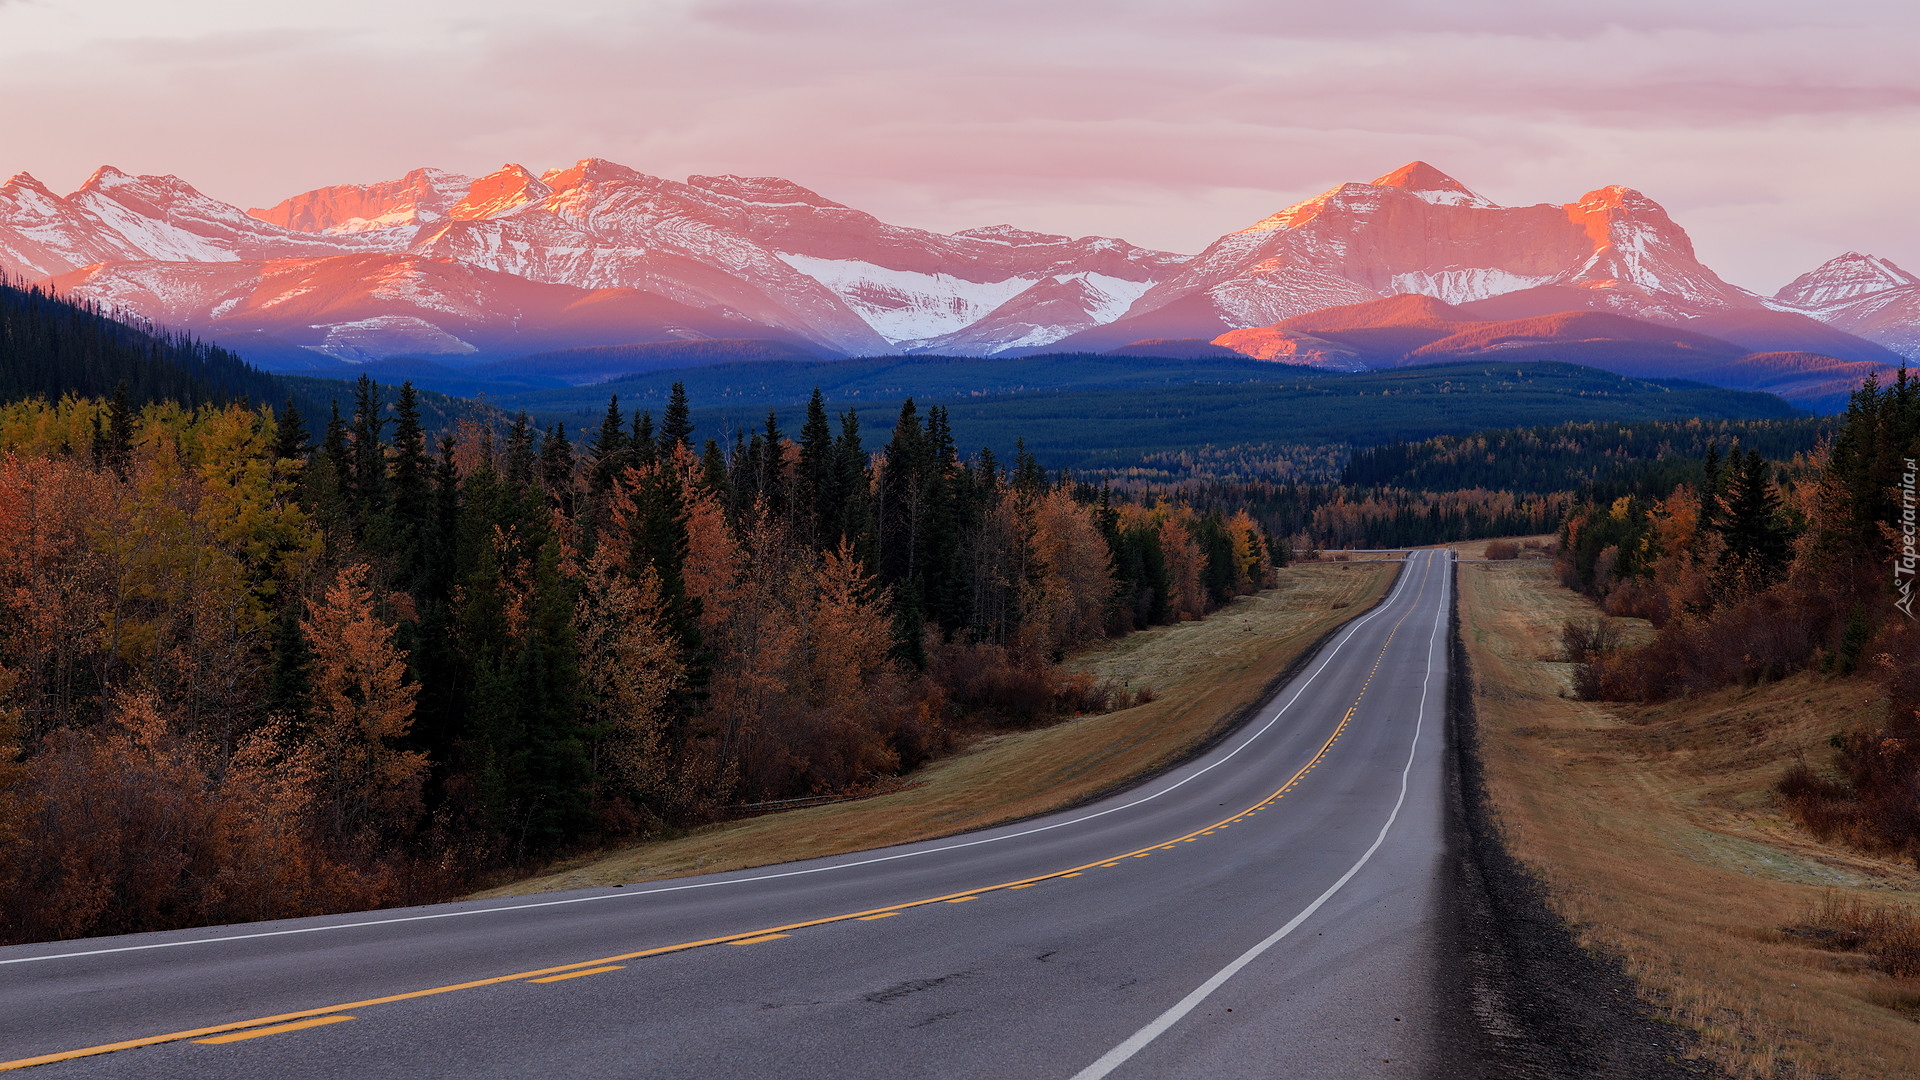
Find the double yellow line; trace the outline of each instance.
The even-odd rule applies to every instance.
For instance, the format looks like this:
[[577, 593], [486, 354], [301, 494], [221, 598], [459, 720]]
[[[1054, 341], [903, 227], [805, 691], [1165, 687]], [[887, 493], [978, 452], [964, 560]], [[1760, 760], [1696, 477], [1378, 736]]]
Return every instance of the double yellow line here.
[[1174, 839], [1054, 872], [893, 905], [608, 956], [590, 960], [297, 1011], [0, 1062], [0, 1072], [179, 1041], [229, 1042], [252, 1036], [232, 1034], [271, 1025], [276, 1028], [268, 1035], [336, 1022], [323, 1017], [348, 1011], [518, 981], [558, 981], [547, 977], [585, 974], [588, 967], [605, 969], [623, 962], [721, 944], [748, 944], [783, 937], [796, 930], [849, 921], [869, 921], [930, 904], [970, 900], [990, 892], [1027, 888], [1047, 881], [1079, 876], [1090, 869], [1117, 866], [1121, 860], [1139, 857], [1214, 833], [1274, 804], [1294, 788], [1325, 758], [1352, 720], [1397, 631], [1425, 593], [1425, 576], [1414, 600], [1391, 629], [1361, 689], [1330, 736], [1308, 762], [1266, 798], [1236, 814]]

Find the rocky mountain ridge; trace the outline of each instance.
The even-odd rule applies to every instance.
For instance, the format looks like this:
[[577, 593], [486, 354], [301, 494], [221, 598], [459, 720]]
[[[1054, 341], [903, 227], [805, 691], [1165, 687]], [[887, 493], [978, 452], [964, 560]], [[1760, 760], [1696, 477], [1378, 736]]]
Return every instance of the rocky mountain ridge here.
[[1685, 231], [1652, 199], [1627, 187], [1601, 187], [1569, 203], [1502, 207], [1425, 162], [1413, 162], [1368, 184], [1345, 183], [1222, 237], [1194, 257], [1142, 248], [1114, 238], [1053, 236], [1002, 225], [943, 234], [893, 225], [779, 177], [695, 176], [675, 182], [592, 157], [538, 174], [513, 163], [477, 179], [425, 168], [388, 182], [318, 188], [266, 208], [243, 212], [169, 176], [133, 176], [106, 166], [64, 197], [22, 173], [0, 187], [0, 270], [16, 280], [47, 281], [83, 300], [231, 342], [273, 366], [327, 365], [404, 354], [488, 360], [510, 351], [711, 338], [769, 338], [829, 356], [927, 352], [967, 356], [1110, 350], [1148, 339], [1207, 340], [1326, 309], [1410, 294], [1458, 304], [1500, 301], [1517, 317], [1589, 309], [1703, 331], [1757, 351], [1823, 352], [1862, 363], [1920, 356], [1920, 280], [1886, 260], [1849, 252], [1764, 299], [1726, 282], [1700, 262]]

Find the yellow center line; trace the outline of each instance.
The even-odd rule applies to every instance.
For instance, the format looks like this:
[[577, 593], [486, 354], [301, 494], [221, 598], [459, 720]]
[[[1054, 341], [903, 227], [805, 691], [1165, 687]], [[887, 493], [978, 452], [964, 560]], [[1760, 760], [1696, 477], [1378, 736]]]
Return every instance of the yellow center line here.
[[893, 911], [889, 911], [871, 915], [861, 916], [858, 921], [872, 921], [892, 917], [900, 913]]
[[[1084, 871], [1174, 843], [1189, 842], [1222, 826], [1228, 818], [1173, 840], [1062, 870], [955, 893], [871, 909], [791, 923], [773, 927], [650, 948], [607, 957], [382, 996], [364, 1000], [152, 1036], [1, 1062], [0, 1072], [112, 1052], [279, 1024], [384, 1004], [410, 1000], [616, 963], [722, 944], [753, 944], [789, 936], [789, 931], [826, 925], [943, 902], [965, 902], [982, 894], [1055, 879], [1079, 877]], [[1255, 808], [1267, 805], [1286, 794], [1326, 757], [1354, 717], [1358, 696], [1329, 737], [1306, 764]], [[1394, 637], [1423, 597], [1426, 583], [1424, 576], [1413, 602], [1389, 632], [1372, 667], [1376, 673]]]
[[622, 970], [625, 965], [608, 965], [528, 980], [527, 981], [533, 983], [550, 983], [613, 971]]
[[271, 1027], [251, 1030], [203, 1039], [195, 1040], [199, 1044], [212, 1045], [223, 1044], [306, 1029], [354, 1019], [352, 1016], [338, 1015], [329, 1015]]

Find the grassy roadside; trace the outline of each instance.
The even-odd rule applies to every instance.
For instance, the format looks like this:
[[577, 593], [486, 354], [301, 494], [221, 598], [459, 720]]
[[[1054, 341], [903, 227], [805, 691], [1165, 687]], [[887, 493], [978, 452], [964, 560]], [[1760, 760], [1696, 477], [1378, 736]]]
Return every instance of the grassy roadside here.
[[1570, 665], [1557, 662], [1559, 628], [1568, 617], [1592, 615], [1593, 605], [1557, 584], [1551, 565], [1540, 561], [1480, 562], [1479, 543], [1460, 545], [1460, 629], [1473, 667], [1482, 759], [1490, 798], [1510, 849], [1546, 883], [1552, 905], [1588, 945], [1616, 953], [1654, 1006], [1702, 1036], [1702, 1051], [1733, 1076], [1912, 1077], [1920, 1060], [1920, 982], [1889, 978], [1858, 953], [1832, 950], [1797, 932], [1818, 905], [1836, 898], [1917, 907], [1920, 877], [1911, 865], [1879, 860], [1819, 843], [1784, 815], [1770, 788], [1798, 755], [1822, 763], [1830, 735], [1878, 705], [1872, 685], [1862, 680], [1798, 676], [1767, 686], [1731, 689], [1656, 706], [1613, 707], [1567, 699]]
[[1077, 657], [1068, 667], [1156, 690], [1154, 702], [1030, 731], [986, 737], [965, 751], [921, 769], [911, 787], [885, 796], [792, 811], [706, 827], [685, 836], [570, 861], [539, 876], [477, 894], [499, 896], [641, 881], [736, 869], [932, 838], [1033, 815], [1086, 799], [1177, 760], [1228, 722], [1323, 634], [1369, 608], [1391, 581], [1397, 563], [1378, 561], [1298, 564], [1281, 570], [1278, 588], [1237, 600], [1204, 620], [1143, 631]]

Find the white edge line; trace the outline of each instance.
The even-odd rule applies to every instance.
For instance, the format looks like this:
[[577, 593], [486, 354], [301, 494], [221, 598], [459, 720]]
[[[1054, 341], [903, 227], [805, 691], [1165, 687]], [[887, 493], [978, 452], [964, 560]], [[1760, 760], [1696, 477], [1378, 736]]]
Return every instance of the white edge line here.
[[1417, 756], [1433, 667], [1433, 653], [1449, 588], [1443, 583], [1442, 604], [1430, 636], [1428, 669], [1423, 684], [1420, 708], [1407, 763], [1403, 768], [1399, 795], [1388, 818], [1370, 847], [1346, 872], [1309, 905], [1276, 931], [1250, 948], [1170, 1008], [1074, 1076], [1071, 1080], [1102, 1080], [1189, 1013], [1240, 971], [1300, 926], [1346, 885], [1367, 863], [1382, 845], [1403, 806], [1408, 790], [1410, 772]]
[[515, 912], [606, 900], [634, 898], [727, 885], [747, 884], [872, 865], [924, 855], [937, 854], [1031, 835], [1078, 824], [1144, 804], [1168, 794], [1230, 760], [1274, 726], [1362, 626], [1390, 608], [1404, 591], [1411, 573], [1402, 574], [1388, 597], [1363, 617], [1347, 625], [1333, 648], [1325, 653], [1311, 674], [1297, 686], [1292, 697], [1263, 725], [1221, 758], [1160, 790], [1127, 803], [1052, 824], [951, 844], [865, 859], [747, 877], [726, 878], [650, 889], [602, 893], [558, 900], [325, 925], [3, 959], [0, 966], [207, 944], [214, 944], [497, 913]]

